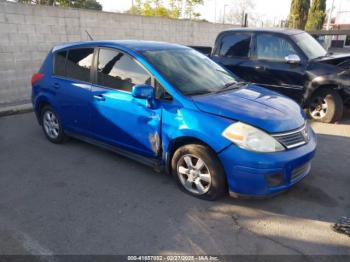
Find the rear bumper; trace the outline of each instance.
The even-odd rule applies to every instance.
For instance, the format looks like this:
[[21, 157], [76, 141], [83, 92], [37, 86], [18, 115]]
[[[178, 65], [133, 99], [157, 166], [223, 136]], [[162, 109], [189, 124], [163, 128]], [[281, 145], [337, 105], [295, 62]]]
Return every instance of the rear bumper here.
[[248, 151], [240, 148], [232, 144], [218, 155], [225, 170], [229, 189], [231, 196], [268, 197], [279, 193], [288, 189], [300, 181], [310, 173], [311, 161], [314, 156], [316, 147], [316, 137], [313, 131], [310, 131], [310, 141], [306, 144], [297, 148], [281, 152], [271, 153], [260, 153]]

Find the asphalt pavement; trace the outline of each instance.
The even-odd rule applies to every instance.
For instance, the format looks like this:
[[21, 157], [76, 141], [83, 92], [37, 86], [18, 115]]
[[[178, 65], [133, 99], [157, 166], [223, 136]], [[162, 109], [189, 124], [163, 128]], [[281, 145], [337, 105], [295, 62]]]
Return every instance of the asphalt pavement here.
[[46, 140], [32, 112], [0, 118], [0, 254], [187, 254], [350, 254], [350, 237], [333, 231], [330, 226], [341, 216], [350, 216], [350, 138], [342, 135], [318, 135], [318, 150], [314, 160], [311, 175], [291, 190], [276, 197], [262, 200], [248, 200], [227, 198], [214, 202], [203, 201], [182, 193], [170, 176], [155, 172], [150, 168], [105, 150], [73, 139], [62, 145], [54, 145]]

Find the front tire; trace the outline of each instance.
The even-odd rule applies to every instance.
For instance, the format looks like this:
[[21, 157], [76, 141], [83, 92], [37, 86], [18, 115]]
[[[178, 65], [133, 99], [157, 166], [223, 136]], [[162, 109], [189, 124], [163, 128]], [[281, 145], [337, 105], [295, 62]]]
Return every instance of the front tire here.
[[343, 101], [341, 97], [337, 91], [332, 89], [321, 89], [312, 96], [308, 105], [307, 112], [310, 118], [316, 121], [327, 123], [334, 123], [341, 120], [343, 113]]
[[57, 144], [63, 143], [65, 141], [66, 137], [63, 130], [61, 122], [57, 114], [53, 109], [53, 108], [49, 106], [45, 106], [41, 111], [41, 122], [44, 134], [50, 142]]
[[207, 200], [215, 200], [223, 196], [227, 192], [225, 174], [220, 162], [214, 152], [209, 148], [203, 145], [197, 144], [190, 144], [181, 147], [176, 150], [173, 156], [171, 163], [172, 174], [176, 179], [179, 186], [183, 191], [195, 197]]

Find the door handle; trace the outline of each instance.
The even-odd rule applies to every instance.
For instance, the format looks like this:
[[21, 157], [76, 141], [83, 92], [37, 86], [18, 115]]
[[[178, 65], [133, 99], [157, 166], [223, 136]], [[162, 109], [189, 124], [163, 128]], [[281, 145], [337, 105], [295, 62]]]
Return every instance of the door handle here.
[[105, 101], [105, 97], [102, 95], [94, 95], [93, 98], [100, 101]]
[[60, 84], [56, 82], [56, 83], [53, 84], [53, 86], [55, 89], [59, 89], [60, 88]]
[[265, 69], [265, 67], [263, 66], [255, 66], [255, 69], [260, 71], [264, 71]]

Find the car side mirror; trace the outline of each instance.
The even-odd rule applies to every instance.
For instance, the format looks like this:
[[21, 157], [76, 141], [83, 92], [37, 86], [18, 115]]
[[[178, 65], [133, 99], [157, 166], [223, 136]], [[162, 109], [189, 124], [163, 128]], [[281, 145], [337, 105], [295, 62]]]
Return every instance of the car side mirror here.
[[295, 54], [291, 54], [287, 56], [286, 55], [285, 60], [286, 62], [292, 64], [299, 64], [301, 61], [300, 57], [297, 55]]
[[132, 96], [139, 99], [146, 99], [148, 103], [147, 106], [148, 107], [150, 108], [153, 107], [155, 100], [155, 94], [154, 89], [151, 85], [143, 84], [139, 84], [141, 85], [136, 85], [132, 87]]

